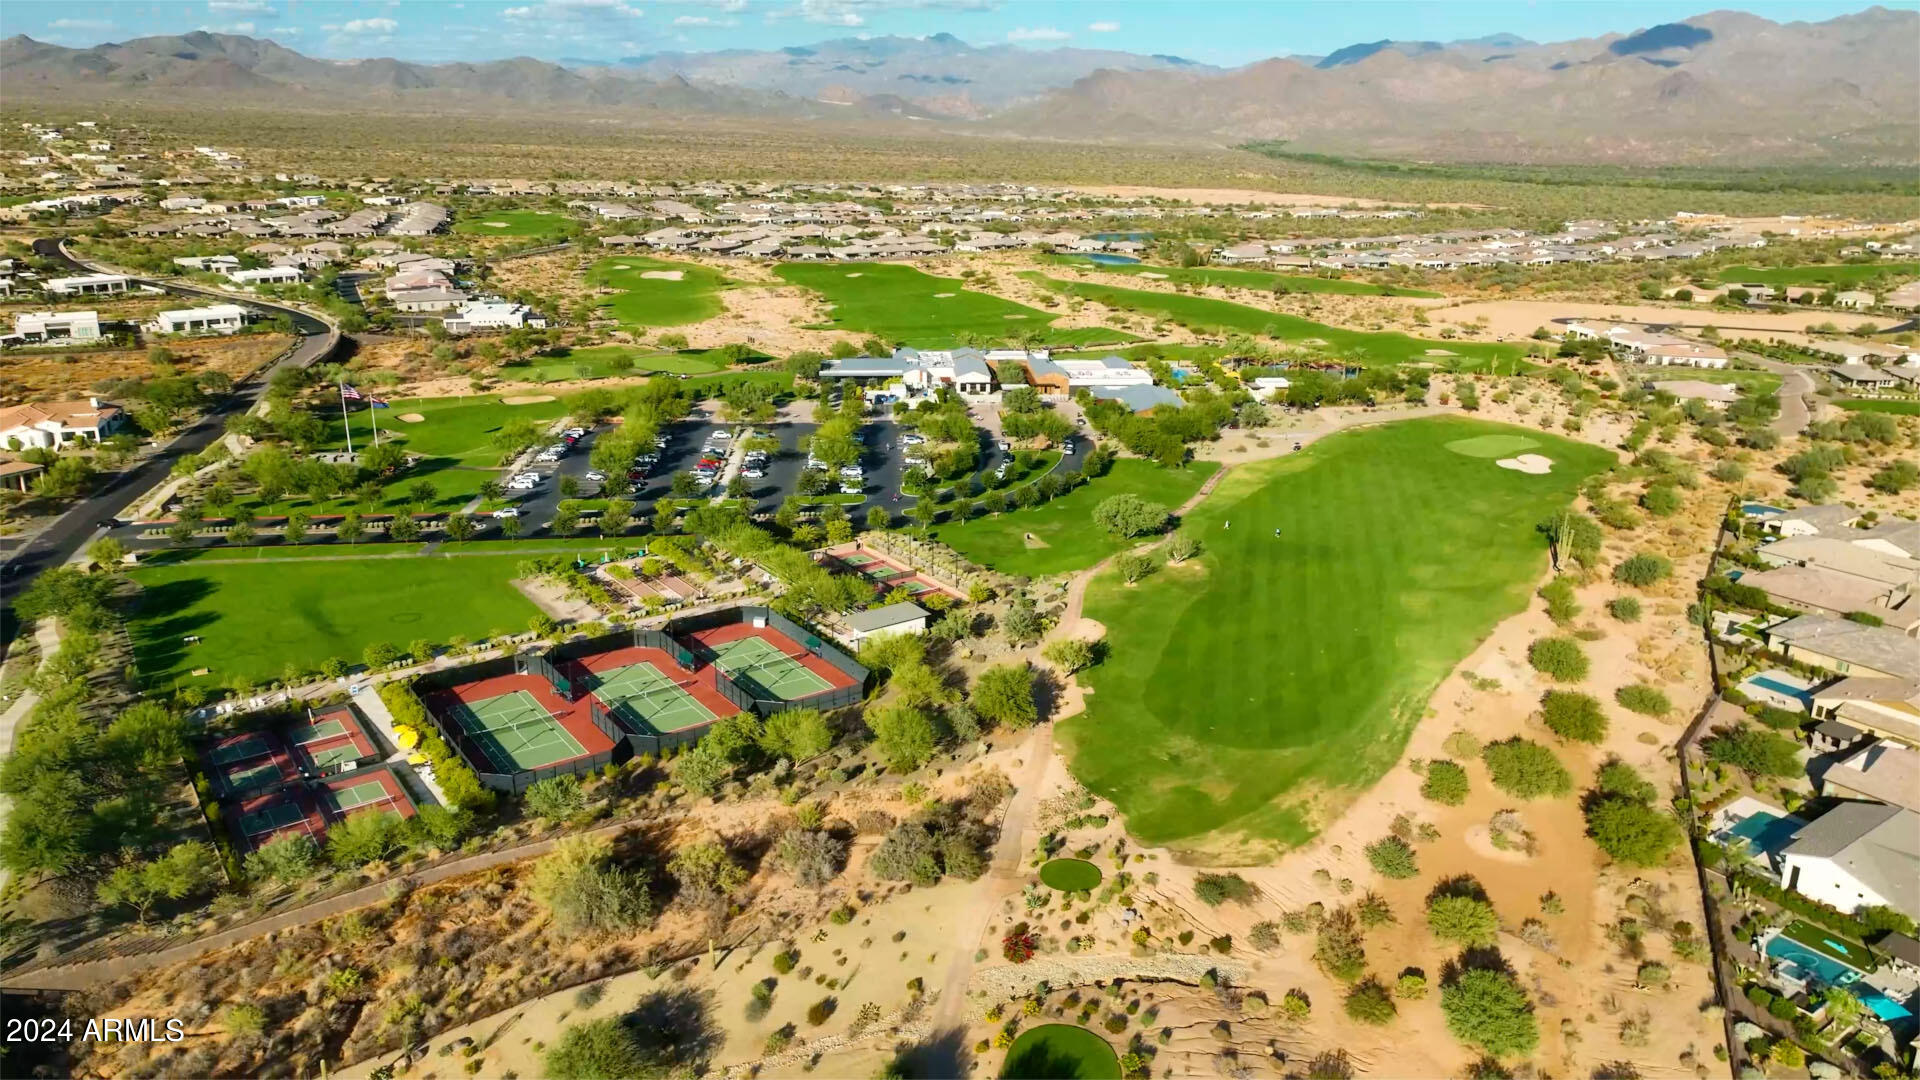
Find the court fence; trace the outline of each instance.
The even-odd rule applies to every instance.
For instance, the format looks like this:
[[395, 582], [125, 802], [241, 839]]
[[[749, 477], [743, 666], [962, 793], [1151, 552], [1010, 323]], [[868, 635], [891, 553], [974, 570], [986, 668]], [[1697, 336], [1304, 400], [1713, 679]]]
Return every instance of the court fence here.
[[[714, 677], [717, 689], [730, 703], [763, 716], [800, 708], [830, 710], [857, 704], [865, 697], [871, 672], [819, 634], [764, 606], [746, 605], [680, 617], [668, 625], [675, 634], [690, 634], [738, 623], [745, 623], [774, 630], [800, 644], [811, 654], [826, 662], [851, 680], [851, 685], [831, 689], [797, 699], [761, 698], [743, 688], [716, 667]], [[704, 650], [703, 660], [711, 664], [715, 658], [711, 650]]]
[[481, 785], [491, 790], [519, 795], [535, 783], [561, 775], [583, 775], [626, 758], [630, 752], [624, 742], [617, 740], [611, 749], [535, 769], [501, 772], [487, 753], [458, 722], [444, 716], [430, 704], [422, 689], [441, 690], [518, 671], [514, 657], [502, 657], [468, 666], [424, 673], [413, 680], [408, 687], [420, 701], [423, 711], [439, 736], [473, 769]]
[[516, 654], [516, 672], [546, 679], [562, 699], [569, 702], [576, 702], [583, 690], [571, 679], [565, 676], [550, 662], [545, 652], [523, 652]]
[[617, 748], [623, 748], [628, 752], [617, 760], [645, 753], [659, 757], [664, 751], [697, 742], [707, 731], [707, 725], [665, 733], [642, 732], [631, 730], [621, 723], [601, 705], [597, 698], [589, 698], [589, 716], [596, 727], [615, 741]]

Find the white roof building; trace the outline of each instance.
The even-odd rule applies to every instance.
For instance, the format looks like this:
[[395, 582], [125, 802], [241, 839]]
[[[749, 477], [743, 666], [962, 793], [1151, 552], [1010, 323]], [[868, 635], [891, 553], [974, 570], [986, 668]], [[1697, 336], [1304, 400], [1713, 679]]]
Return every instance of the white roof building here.
[[80, 342], [100, 340], [101, 335], [97, 311], [76, 311], [60, 312], [48, 311], [33, 313], [21, 313], [15, 317], [15, 336], [20, 344], [69, 341]]
[[467, 333], [486, 330], [509, 330], [528, 326], [542, 327], [546, 325], [545, 318], [523, 305], [503, 300], [483, 300], [467, 302], [456, 312], [443, 319], [443, 326], [450, 333]]
[[230, 334], [244, 328], [248, 314], [248, 309], [236, 304], [220, 304], [199, 308], [162, 311], [157, 315], [154, 326], [159, 333], [174, 334], [203, 334], [207, 333]]
[[256, 269], [228, 271], [227, 277], [237, 284], [248, 286], [264, 284], [297, 284], [303, 280], [303, 273], [299, 268], [284, 266], [272, 266]]
[[100, 295], [128, 292], [132, 286], [131, 278], [125, 275], [109, 274], [95, 274], [51, 279], [44, 284], [47, 294], [61, 296], [84, 295]]

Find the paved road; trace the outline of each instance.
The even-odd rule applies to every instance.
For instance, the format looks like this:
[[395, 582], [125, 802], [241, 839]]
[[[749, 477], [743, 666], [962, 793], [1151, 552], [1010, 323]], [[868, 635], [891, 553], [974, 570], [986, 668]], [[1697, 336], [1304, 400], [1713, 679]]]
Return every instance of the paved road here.
[[[224, 434], [226, 417], [252, 408], [266, 388], [273, 372], [283, 367], [306, 367], [333, 353], [343, 339], [335, 328], [307, 313], [272, 303], [249, 300], [249, 304], [289, 317], [303, 337], [296, 348], [271, 369], [243, 382], [167, 445], [139, 463], [111, 477], [102, 487], [80, 501], [31, 541], [13, 550], [0, 549], [0, 657], [17, 631], [8, 598], [19, 593], [38, 573], [66, 562], [84, 546], [99, 528], [116, 517], [146, 492], [167, 480], [175, 460], [198, 454]], [[94, 272], [97, 268], [69, 257], [59, 240], [35, 240], [34, 251], [43, 257], [61, 260], [77, 270]], [[234, 301], [231, 295], [165, 281], [148, 282], [182, 295]]]
[[1748, 361], [1762, 369], [1779, 374], [1784, 378], [1779, 392], [1780, 412], [1771, 426], [1780, 436], [1789, 438], [1801, 434], [1812, 419], [1810, 404], [1816, 391], [1816, 384], [1803, 365], [1788, 363], [1749, 353], [1738, 353], [1738, 358]]

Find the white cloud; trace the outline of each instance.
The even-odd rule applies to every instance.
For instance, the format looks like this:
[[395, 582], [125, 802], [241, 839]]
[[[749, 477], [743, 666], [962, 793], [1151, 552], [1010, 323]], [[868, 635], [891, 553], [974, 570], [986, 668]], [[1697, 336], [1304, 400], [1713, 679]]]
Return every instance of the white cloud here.
[[622, 0], [545, 0], [539, 4], [510, 7], [503, 11], [504, 17], [516, 19], [574, 19], [600, 17], [641, 18], [644, 12]]
[[768, 14], [769, 19], [796, 17], [818, 24], [848, 27], [865, 26], [868, 15], [898, 10], [987, 11], [999, 7], [999, 0], [801, 0], [790, 8], [772, 10]]
[[734, 27], [738, 25], [738, 20], [730, 18], [717, 18], [709, 16], [682, 15], [673, 19], [673, 25], [679, 27], [718, 28]]
[[350, 20], [331, 29], [340, 35], [353, 36], [390, 34], [397, 30], [399, 24], [393, 19], [382, 17]]
[[71, 30], [94, 31], [112, 29], [116, 24], [110, 19], [68, 18], [62, 18], [51, 21], [48, 25], [51, 29], [62, 30]]
[[1008, 42], [1054, 42], [1068, 40], [1072, 35], [1065, 31], [1051, 27], [1019, 27], [1007, 33]]
[[253, 35], [258, 28], [253, 21], [241, 21], [232, 24], [212, 26], [204, 25], [198, 28], [206, 32], [247, 36]]
[[515, 19], [528, 18], [533, 15], [533, 8], [526, 6], [511, 7], [504, 10], [503, 15], [507, 18]]
[[264, 0], [208, 0], [207, 6], [210, 11], [226, 13], [245, 13], [269, 16], [273, 16], [278, 13]]
[[1099, 33], [1106, 33], [1117, 32], [1120, 28], [1120, 24], [1112, 21], [1096, 21], [1088, 25], [1087, 29], [1092, 32]]

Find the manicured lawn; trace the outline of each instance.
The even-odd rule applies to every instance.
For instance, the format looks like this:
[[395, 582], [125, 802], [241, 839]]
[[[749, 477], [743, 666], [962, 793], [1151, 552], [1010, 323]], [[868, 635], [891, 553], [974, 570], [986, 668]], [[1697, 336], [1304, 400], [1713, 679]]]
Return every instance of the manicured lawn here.
[[[128, 575], [144, 587], [129, 623], [141, 678], [147, 685], [200, 684], [218, 687], [239, 676], [256, 682], [278, 677], [291, 663], [306, 671], [335, 656], [357, 663], [368, 644], [388, 641], [402, 648], [420, 638], [442, 645], [458, 634], [473, 638], [524, 630], [538, 610], [510, 585], [522, 557], [508, 552], [497, 557], [421, 558], [212, 565], [202, 561], [134, 570]], [[198, 644], [183, 643], [188, 635], [199, 635]], [[191, 676], [199, 668], [210, 669], [207, 676]]]
[[452, 231], [458, 235], [525, 237], [557, 233], [569, 218], [560, 212], [532, 210], [492, 210], [463, 215], [454, 223]]
[[[1288, 457], [1238, 467], [1187, 519], [1184, 528], [1204, 545], [1190, 565], [1164, 568], [1132, 588], [1108, 572], [1089, 586], [1084, 613], [1106, 627], [1109, 656], [1080, 677], [1092, 687], [1087, 712], [1062, 722], [1075, 776], [1126, 814], [1129, 832], [1149, 844], [1178, 844], [1209, 855], [1258, 857], [1305, 841], [1393, 765], [1438, 682], [1502, 619], [1522, 610], [1547, 561], [1536, 523], [1572, 498], [1582, 478], [1613, 465], [1611, 452], [1539, 432], [1447, 417], [1342, 432]], [[1552, 458], [1552, 472], [1533, 476], [1497, 467], [1495, 459], [1517, 448]]]
[[682, 374], [709, 374], [725, 370], [730, 365], [718, 356], [719, 350], [663, 351], [654, 347], [611, 344], [575, 349], [560, 347], [551, 353], [534, 356], [529, 363], [508, 368], [507, 372], [517, 377], [531, 372], [547, 379], [593, 379], [655, 373]]
[[1845, 399], [1833, 402], [1840, 408], [1852, 411], [1888, 413], [1899, 415], [1920, 415], [1920, 400], [1906, 399]]
[[733, 283], [718, 271], [691, 263], [673, 262], [635, 255], [626, 255], [599, 260], [589, 269], [586, 279], [589, 285], [621, 290], [620, 294], [600, 300], [600, 306], [620, 323], [637, 326], [677, 326], [701, 322], [721, 314], [724, 308], [717, 291]]
[[1677, 381], [1692, 380], [1737, 386], [1768, 396], [1776, 395], [1782, 383], [1782, 376], [1769, 371], [1738, 369], [1683, 369], [1635, 366], [1630, 366], [1630, 375], [1636, 381]]
[[1001, 1076], [1010, 1080], [1117, 1080], [1121, 1075], [1118, 1058], [1110, 1044], [1099, 1035], [1085, 1028], [1066, 1024], [1045, 1024], [1025, 1030], [1017, 1037], [1009, 1049]]
[[1817, 264], [1786, 268], [1759, 268], [1748, 266], [1735, 266], [1724, 269], [1718, 275], [1719, 281], [1727, 283], [1749, 282], [1776, 286], [1830, 285], [1846, 289], [1865, 283], [1886, 279], [1892, 281], [1920, 275], [1920, 262], [1868, 262], [1841, 264]]
[[1085, 860], [1068, 858], [1055, 858], [1042, 865], [1039, 874], [1042, 882], [1057, 891], [1068, 892], [1090, 891], [1100, 885], [1103, 878], [1101, 870], [1094, 864]]
[[1869, 974], [1878, 967], [1870, 951], [1860, 944], [1847, 940], [1844, 936], [1797, 919], [1782, 929], [1783, 935], [1798, 943]]
[[[425, 455], [425, 459], [392, 480], [377, 507], [360, 506], [353, 497], [343, 497], [316, 504], [304, 496], [288, 497], [270, 506], [243, 499], [261, 515], [277, 515], [299, 510], [320, 514], [343, 513], [354, 508], [367, 512], [384, 512], [411, 505], [410, 487], [423, 479], [434, 486], [436, 494], [423, 508], [429, 510], [455, 510], [475, 496], [484, 480], [499, 478], [500, 451], [491, 439], [510, 421], [524, 418], [542, 427], [565, 414], [565, 406], [558, 400], [509, 406], [498, 395], [477, 397], [394, 399], [390, 408], [375, 411], [382, 441], [397, 440], [408, 452]], [[322, 407], [327, 429], [318, 451], [346, 450], [346, 433], [337, 410]], [[369, 410], [359, 409], [351, 414], [353, 444], [356, 449], [366, 448], [373, 436]], [[401, 416], [422, 416], [419, 422], [402, 421]]]
[[965, 337], [997, 342], [1027, 331], [1043, 331], [1050, 344], [1067, 345], [1133, 341], [1138, 339], [1122, 331], [1100, 328], [1057, 330], [1049, 328], [1058, 315], [966, 288], [960, 279], [936, 277], [908, 266], [879, 263], [789, 263], [776, 268], [783, 280], [820, 292], [833, 307], [832, 320], [825, 328], [878, 336], [887, 341], [923, 347], [950, 345]]
[[1396, 332], [1370, 332], [1349, 330], [1240, 304], [1200, 297], [1121, 288], [1107, 285], [1049, 278], [1033, 272], [1021, 275], [1055, 290], [1117, 309], [1142, 313], [1205, 333], [1249, 333], [1309, 345], [1316, 343], [1334, 356], [1359, 364], [1386, 364], [1425, 361], [1450, 369], [1508, 374], [1522, 369], [1524, 349], [1511, 344], [1421, 340]]
[[1371, 282], [1290, 274], [1254, 269], [1207, 267], [1188, 268], [1142, 264], [1103, 264], [1092, 262], [1083, 256], [1059, 255], [1048, 260], [1097, 272], [1145, 277], [1150, 280], [1161, 279], [1176, 283], [1206, 286], [1220, 286], [1271, 291], [1277, 283], [1290, 292], [1356, 295], [1374, 295], [1433, 298], [1443, 295], [1436, 292], [1376, 284]]
[[[1216, 462], [1194, 462], [1181, 469], [1168, 469], [1142, 459], [1124, 458], [1115, 462], [1108, 474], [1038, 506], [936, 527], [931, 535], [975, 562], [1009, 574], [1032, 577], [1083, 570], [1134, 543], [1111, 536], [1093, 525], [1092, 512], [1101, 500], [1127, 492], [1176, 510], [1219, 468]], [[1031, 546], [1025, 538], [1030, 533], [1038, 542]]]

